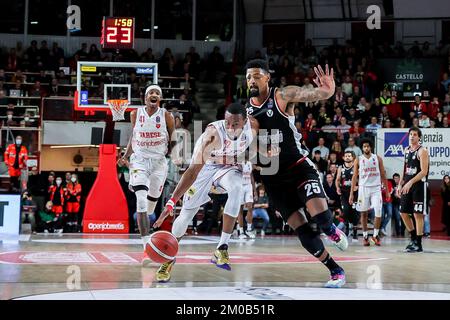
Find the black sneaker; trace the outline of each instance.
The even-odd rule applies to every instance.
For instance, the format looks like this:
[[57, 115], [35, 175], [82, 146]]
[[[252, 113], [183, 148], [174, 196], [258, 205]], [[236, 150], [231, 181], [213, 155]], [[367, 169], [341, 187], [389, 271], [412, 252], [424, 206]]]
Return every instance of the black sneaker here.
[[405, 252], [409, 252], [409, 250], [415, 246], [415, 241], [413, 240], [411, 240], [409, 244], [406, 246], [405, 251]]
[[417, 243], [418, 242], [414, 242], [413, 245], [406, 249], [406, 251], [410, 253], [415, 252], [423, 252], [423, 250], [422, 245]]

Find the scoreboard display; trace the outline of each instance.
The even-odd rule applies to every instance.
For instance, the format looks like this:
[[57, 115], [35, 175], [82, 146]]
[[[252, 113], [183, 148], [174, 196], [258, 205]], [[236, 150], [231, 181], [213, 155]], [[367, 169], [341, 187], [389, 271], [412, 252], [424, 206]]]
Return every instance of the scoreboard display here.
[[130, 49], [134, 48], [135, 26], [135, 19], [131, 17], [104, 17], [102, 21], [101, 45], [103, 49]]

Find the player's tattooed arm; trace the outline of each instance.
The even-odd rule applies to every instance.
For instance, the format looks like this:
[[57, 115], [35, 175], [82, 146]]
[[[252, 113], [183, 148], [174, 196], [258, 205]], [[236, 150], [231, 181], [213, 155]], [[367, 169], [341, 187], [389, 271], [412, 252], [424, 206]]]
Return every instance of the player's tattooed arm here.
[[288, 86], [284, 87], [277, 91], [277, 96], [283, 100], [287, 103], [292, 102], [314, 102], [320, 100], [324, 100], [329, 98], [333, 95], [335, 91], [335, 87], [334, 74], [333, 69], [330, 70], [326, 64], [325, 73], [320, 65], [314, 68], [314, 70], [317, 76], [313, 81], [318, 87], [313, 89], [308, 89], [296, 86]]

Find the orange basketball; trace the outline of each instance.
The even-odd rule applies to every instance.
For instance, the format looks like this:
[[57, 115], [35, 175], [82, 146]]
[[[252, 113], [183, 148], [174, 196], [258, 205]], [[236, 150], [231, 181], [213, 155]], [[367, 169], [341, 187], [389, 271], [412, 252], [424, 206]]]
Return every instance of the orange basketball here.
[[164, 263], [170, 261], [174, 259], [178, 251], [178, 242], [175, 236], [169, 232], [165, 231], [157, 231], [151, 235], [149, 241], [147, 242], [145, 251], [151, 260], [157, 263]]

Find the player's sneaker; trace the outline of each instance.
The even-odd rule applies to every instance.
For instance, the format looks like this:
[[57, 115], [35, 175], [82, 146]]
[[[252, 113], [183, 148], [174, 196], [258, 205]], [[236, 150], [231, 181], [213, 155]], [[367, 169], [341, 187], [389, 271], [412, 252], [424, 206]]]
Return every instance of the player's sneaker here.
[[381, 246], [381, 241], [379, 236], [372, 236], [371, 238], [370, 236], [370, 240], [374, 245], [378, 246]]
[[256, 231], [254, 230], [247, 230], [246, 233], [250, 239], [255, 239], [256, 237]]
[[415, 240], [411, 240], [410, 242], [406, 247], [404, 251], [405, 252], [411, 252], [408, 250], [411, 250], [415, 245]]
[[370, 243], [368, 235], [367, 237], [363, 237], [363, 246], [370, 246]]
[[339, 269], [336, 269], [331, 272], [330, 279], [325, 285], [326, 288], [340, 288], [345, 285], [346, 282], [345, 277], [345, 273], [343, 269], [341, 268], [337, 268]]
[[250, 237], [243, 231], [238, 231], [239, 235], [239, 239], [247, 239]]
[[224, 244], [217, 249], [215, 251], [211, 260], [211, 262], [215, 264], [218, 267], [227, 270], [231, 270], [231, 267], [229, 263], [228, 245]]
[[412, 246], [409, 247], [406, 251], [410, 253], [413, 252], [423, 252], [423, 249], [421, 245], [416, 242], [414, 242]]
[[170, 273], [172, 268], [176, 261], [176, 259], [173, 260], [168, 262], [167, 262], [161, 265], [158, 269], [156, 273], [156, 280], [163, 283], [169, 281], [171, 277], [171, 275]]
[[147, 268], [151, 267], [152, 261], [144, 251], [143, 257], [141, 262], [142, 266], [142, 267]]
[[336, 247], [342, 251], [345, 251], [348, 247], [348, 242], [347, 237], [344, 232], [339, 229], [340, 228], [335, 228], [335, 234], [328, 236], [328, 237], [333, 243]]
[[357, 230], [353, 230], [352, 241], [353, 242], [358, 242], [358, 239]]

